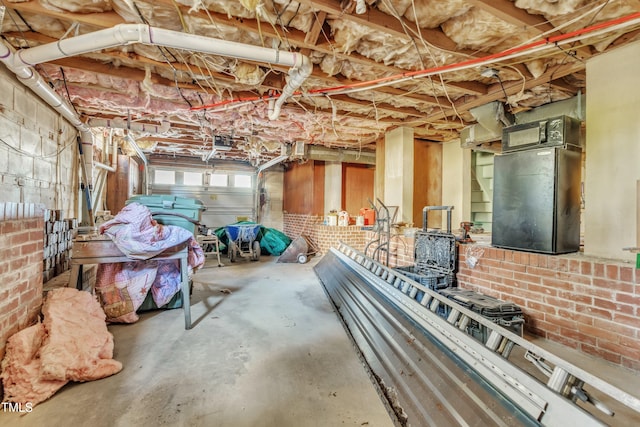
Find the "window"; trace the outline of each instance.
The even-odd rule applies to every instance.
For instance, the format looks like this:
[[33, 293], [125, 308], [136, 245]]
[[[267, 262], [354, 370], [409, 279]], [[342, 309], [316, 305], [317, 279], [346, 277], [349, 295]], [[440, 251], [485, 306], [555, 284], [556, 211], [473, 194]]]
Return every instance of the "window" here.
[[212, 173], [210, 179], [210, 185], [213, 186], [224, 187], [228, 186], [228, 175], [226, 174]]
[[236, 174], [238, 175], [234, 175], [234, 187], [239, 188], [252, 188], [252, 176], [250, 175], [242, 175]]
[[199, 172], [183, 172], [183, 183], [184, 185], [193, 186], [198, 186], [202, 185], [202, 174]]
[[157, 168], [154, 172], [154, 183], [157, 184], [171, 185], [175, 184], [175, 171], [165, 170], [157, 170]]

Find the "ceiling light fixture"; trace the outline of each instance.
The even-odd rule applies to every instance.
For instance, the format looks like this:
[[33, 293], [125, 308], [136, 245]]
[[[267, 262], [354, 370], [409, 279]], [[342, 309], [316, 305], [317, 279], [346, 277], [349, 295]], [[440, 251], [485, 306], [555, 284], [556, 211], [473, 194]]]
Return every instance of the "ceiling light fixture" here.
[[499, 79], [499, 75], [497, 70], [493, 68], [486, 68], [480, 72], [481, 76], [488, 78], [498, 77]]

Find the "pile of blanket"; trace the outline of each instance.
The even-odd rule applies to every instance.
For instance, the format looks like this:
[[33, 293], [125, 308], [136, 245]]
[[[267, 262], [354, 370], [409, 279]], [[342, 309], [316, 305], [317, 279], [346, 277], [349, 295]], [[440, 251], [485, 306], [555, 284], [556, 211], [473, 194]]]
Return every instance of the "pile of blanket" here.
[[191, 232], [179, 226], [158, 224], [154, 219], [148, 207], [138, 203], [131, 203], [123, 208], [114, 218], [100, 226], [100, 233], [108, 235], [119, 249], [129, 258], [140, 260], [124, 263], [102, 264], [98, 266], [95, 288], [109, 322], [133, 323], [139, 319], [136, 313], [150, 291], [157, 307], [165, 306], [181, 288], [181, 276], [179, 260], [149, 260], [168, 249], [180, 244], [188, 242], [188, 262], [190, 273], [204, 265], [205, 259], [204, 253]]
[[49, 398], [69, 381], [83, 382], [103, 378], [119, 372], [123, 364], [113, 359], [114, 342], [113, 336], [107, 329], [105, 315], [100, 305], [90, 293], [70, 288], [60, 288], [48, 292], [43, 308], [43, 322], [24, 329], [10, 337], [7, 343], [5, 356], [2, 362], [2, 372], [1, 377], [4, 388], [4, 400], [18, 403], [35, 405]]

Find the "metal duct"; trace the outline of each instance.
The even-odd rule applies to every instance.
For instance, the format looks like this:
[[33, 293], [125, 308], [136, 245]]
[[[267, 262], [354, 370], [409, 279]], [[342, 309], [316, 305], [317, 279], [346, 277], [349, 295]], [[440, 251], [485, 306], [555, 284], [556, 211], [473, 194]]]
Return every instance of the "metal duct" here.
[[[462, 130], [460, 136], [462, 148], [479, 148], [480, 145], [497, 141], [501, 141], [503, 127], [513, 124], [513, 118], [505, 113], [503, 104], [499, 101], [495, 101], [469, 110], [478, 123], [467, 127]], [[497, 151], [490, 149], [487, 151]]]
[[114, 129], [125, 129], [138, 132], [157, 134], [162, 134], [169, 130], [170, 126], [170, 122], [167, 120], [162, 120], [161, 126], [134, 122], [128, 122], [120, 118], [111, 119], [95, 118], [88, 119], [86, 124], [90, 127], [100, 127]]
[[516, 124], [533, 122], [553, 117], [565, 115], [579, 120], [584, 121], [586, 116], [586, 107], [581, 93], [578, 93], [575, 97], [541, 106], [529, 111], [520, 113], [516, 115]]
[[586, 114], [582, 95], [580, 92], [577, 96], [565, 100], [552, 103], [512, 116], [504, 111], [503, 104], [497, 101], [478, 107], [469, 110], [478, 123], [464, 128], [460, 134], [461, 148], [472, 148], [478, 151], [501, 152], [501, 144], [490, 144], [494, 142], [502, 142], [502, 128], [516, 124], [533, 122], [551, 117], [566, 115], [583, 121]]
[[360, 164], [375, 165], [376, 161], [376, 155], [374, 151], [359, 151], [343, 149], [332, 149], [320, 146], [311, 145], [307, 147], [305, 158], [312, 160], [335, 162], [354, 163]]

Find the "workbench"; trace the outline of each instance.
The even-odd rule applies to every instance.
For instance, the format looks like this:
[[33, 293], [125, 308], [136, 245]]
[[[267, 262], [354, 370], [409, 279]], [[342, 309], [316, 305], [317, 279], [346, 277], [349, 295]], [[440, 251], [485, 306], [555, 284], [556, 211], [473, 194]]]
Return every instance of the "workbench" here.
[[[143, 261], [125, 256], [107, 235], [78, 235], [74, 241], [73, 248], [73, 253], [70, 261], [71, 269], [69, 286], [81, 290], [83, 289], [82, 276], [82, 269], [83, 265]], [[160, 254], [148, 259], [150, 261], [179, 259], [181, 275], [181, 290], [183, 297], [183, 306], [185, 322], [185, 329], [191, 329], [190, 293], [187, 258], [188, 256], [188, 241], [164, 251]]]

